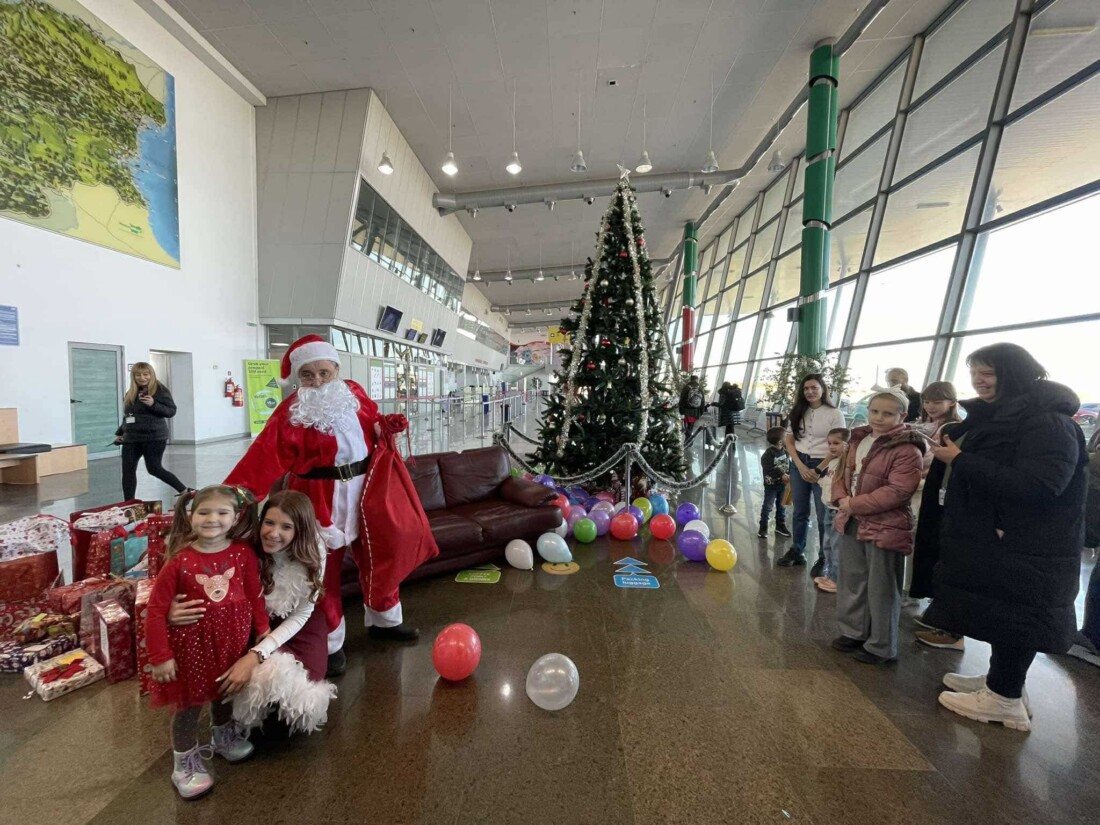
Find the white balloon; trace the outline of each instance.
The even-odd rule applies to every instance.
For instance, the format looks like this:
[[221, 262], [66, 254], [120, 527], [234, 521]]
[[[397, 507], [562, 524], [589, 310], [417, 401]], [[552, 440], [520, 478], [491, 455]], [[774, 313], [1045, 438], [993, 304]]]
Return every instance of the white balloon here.
[[554, 528], [554, 533], [564, 538], [570, 534], [571, 530], [567, 520], [563, 519], [562, 523], [558, 527]]
[[617, 513], [625, 509], [627, 505], [625, 501], [619, 502], [614, 505], [613, 509], [613, 513]]
[[509, 542], [505, 548], [505, 557], [509, 564], [518, 569], [525, 570], [531, 570], [534, 566], [534, 555], [532, 547], [526, 541], [517, 539]]
[[615, 505], [609, 502], [603, 501], [602, 500], [594, 505], [589, 512], [593, 512], [597, 510], [606, 510], [609, 514], [615, 512]]
[[538, 538], [536, 545], [539, 555], [547, 561], [553, 563], [566, 563], [572, 561], [571, 552], [564, 538], [553, 532], [546, 532]]
[[705, 522], [699, 519], [696, 519], [688, 522], [684, 527], [684, 531], [692, 530], [700, 532], [707, 540], [709, 542], [711, 537], [709, 527]]
[[578, 669], [572, 660], [560, 653], [551, 653], [540, 657], [531, 667], [526, 678], [526, 692], [531, 701], [544, 710], [557, 711], [567, 707], [575, 698], [579, 690], [580, 682]]

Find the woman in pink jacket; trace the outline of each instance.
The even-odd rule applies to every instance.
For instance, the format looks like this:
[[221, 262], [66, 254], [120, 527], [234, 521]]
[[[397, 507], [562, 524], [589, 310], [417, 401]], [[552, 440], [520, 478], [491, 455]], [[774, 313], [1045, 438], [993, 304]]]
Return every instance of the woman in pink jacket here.
[[832, 643], [833, 648], [850, 654], [858, 661], [868, 664], [883, 664], [897, 659], [898, 631], [905, 556], [912, 552], [914, 517], [909, 503], [922, 477], [925, 438], [904, 425], [909, 400], [900, 389], [893, 388], [874, 395], [869, 404], [869, 426], [853, 429], [845, 471], [835, 478], [831, 492], [839, 511], [834, 525], [839, 535], [839, 576], [837, 584], [837, 611], [839, 635]]

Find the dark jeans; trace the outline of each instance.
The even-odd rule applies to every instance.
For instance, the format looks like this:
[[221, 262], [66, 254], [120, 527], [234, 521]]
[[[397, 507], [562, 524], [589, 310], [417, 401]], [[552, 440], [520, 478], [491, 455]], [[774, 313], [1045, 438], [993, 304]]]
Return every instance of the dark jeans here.
[[1100, 647], [1100, 561], [1097, 561], [1093, 569], [1086, 592], [1084, 615], [1084, 622], [1081, 631], [1096, 647]]
[[167, 445], [166, 439], [148, 442], [126, 443], [122, 444], [122, 475], [124, 500], [134, 499], [137, 483], [136, 471], [139, 459], [144, 457], [146, 469], [150, 474], [172, 487], [178, 494], [187, 488], [175, 475], [162, 466], [162, 458]]
[[993, 644], [986, 686], [992, 691], [1006, 698], [1015, 699], [1021, 697], [1027, 673], [1036, 655], [1036, 651], [1023, 649], [1018, 647]]
[[774, 505], [776, 512], [776, 527], [785, 527], [786, 521], [785, 507], [782, 503], [785, 491], [785, 485], [764, 485], [764, 495], [760, 517], [760, 524], [762, 529], [766, 529]]
[[[819, 541], [819, 555], [823, 556], [823, 545], [825, 525], [825, 506], [821, 496], [821, 486], [804, 481], [796, 467], [791, 466], [790, 481], [794, 513], [793, 536], [791, 551], [800, 555], [805, 555], [811, 512], [811, 500], [816, 511]], [[816, 468], [823, 460], [812, 458], [807, 454], [798, 453], [800, 460], [810, 469]]]

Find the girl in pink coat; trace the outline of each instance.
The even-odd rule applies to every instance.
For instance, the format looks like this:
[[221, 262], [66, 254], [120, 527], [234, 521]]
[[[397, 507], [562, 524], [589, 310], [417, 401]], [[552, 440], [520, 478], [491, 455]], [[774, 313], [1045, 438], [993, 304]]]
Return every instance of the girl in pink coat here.
[[833, 648], [850, 654], [859, 662], [879, 665], [897, 658], [898, 631], [905, 556], [912, 552], [914, 517], [909, 503], [922, 477], [925, 438], [903, 424], [908, 408], [908, 398], [898, 388], [877, 393], [869, 402], [869, 426], [853, 429], [845, 469], [833, 481], [832, 496], [839, 511], [834, 525], [839, 535], [839, 568], [837, 612], [839, 635], [832, 643]]

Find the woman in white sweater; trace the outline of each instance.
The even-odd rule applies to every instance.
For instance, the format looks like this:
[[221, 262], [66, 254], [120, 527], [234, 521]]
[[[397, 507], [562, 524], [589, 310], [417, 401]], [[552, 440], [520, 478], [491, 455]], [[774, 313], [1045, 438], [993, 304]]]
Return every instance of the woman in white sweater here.
[[[312, 505], [306, 495], [293, 491], [281, 491], [268, 498], [261, 513], [259, 556], [267, 610], [272, 619], [272, 630], [259, 641], [221, 677], [223, 695], [234, 704], [233, 718], [244, 728], [259, 727], [267, 716], [275, 713], [292, 733], [317, 731], [327, 719], [328, 704], [336, 695], [336, 687], [324, 679], [327, 663], [327, 625], [322, 611], [314, 609], [323, 591], [325, 552]], [[196, 608], [187, 609], [188, 602], [173, 606], [169, 619], [173, 624], [184, 624]]]
[[782, 567], [804, 566], [810, 518], [810, 504], [812, 499], [817, 517], [819, 544], [819, 557], [811, 572], [814, 577], [820, 576], [824, 565], [823, 541], [825, 526], [825, 509], [815, 468], [828, 456], [827, 436], [830, 431], [845, 426], [844, 416], [830, 401], [823, 375], [810, 373], [800, 380], [789, 416], [790, 427], [784, 443], [791, 460], [790, 482], [794, 511], [792, 547], [777, 563]]

